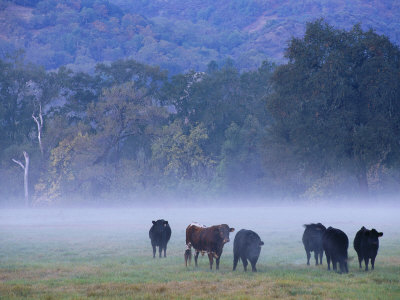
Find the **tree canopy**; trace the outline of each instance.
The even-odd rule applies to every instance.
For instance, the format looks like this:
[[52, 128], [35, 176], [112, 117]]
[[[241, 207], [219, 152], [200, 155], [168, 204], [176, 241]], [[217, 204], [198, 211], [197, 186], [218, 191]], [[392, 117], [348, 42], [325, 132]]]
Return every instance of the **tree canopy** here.
[[[286, 52], [287, 64], [276, 65], [266, 60], [255, 70], [241, 71], [232, 59], [221, 63], [211, 61], [205, 71], [192, 71], [171, 75], [165, 70], [130, 59], [98, 64], [92, 73], [74, 71], [64, 66], [53, 72], [26, 62], [20, 54], [0, 60], [0, 174], [1, 202], [23, 202], [23, 176], [15, 161], [22, 161], [24, 153], [29, 154], [29, 189], [32, 205], [48, 205], [77, 202], [137, 202], [150, 197], [181, 197], [185, 199], [210, 197], [249, 198], [293, 197], [300, 199], [318, 199], [350, 195], [379, 195], [400, 192], [400, 49], [386, 37], [371, 30], [364, 31], [358, 24], [349, 30], [336, 29], [321, 19], [308, 24], [304, 37], [291, 39]], [[44, 122], [38, 127], [39, 114]]]
[[362, 190], [368, 191], [368, 172], [374, 167], [390, 167], [398, 163], [399, 154], [400, 122], [400, 49], [391, 43], [387, 37], [378, 35], [373, 30], [363, 31], [357, 24], [350, 31], [338, 30], [320, 20], [309, 24], [304, 37], [292, 39], [286, 53], [289, 62], [279, 67], [272, 78], [274, 91], [267, 106], [275, 119], [271, 129], [277, 140], [291, 148], [299, 163], [310, 172], [316, 172], [317, 177], [339, 169], [345, 170], [355, 175]]

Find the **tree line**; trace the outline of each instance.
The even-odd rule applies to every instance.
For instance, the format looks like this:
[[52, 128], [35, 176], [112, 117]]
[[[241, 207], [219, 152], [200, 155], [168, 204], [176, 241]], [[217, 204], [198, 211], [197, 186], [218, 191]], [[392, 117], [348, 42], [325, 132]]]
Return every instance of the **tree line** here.
[[364, 31], [357, 25], [349, 30], [337, 30], [322, 20], [308, 23], [304, 37], [290, 39], [285, 55], [288, 63], [275, 65], [266, 60], [257, 70], [241, 72], [231, 59], [220, 65], [211, 61], [205, 72], [192, 71], [171, 76], [164, 70], [132, 60], [119, 60], [109, 64], [98, 64], [93, 73], [75, 72], [63, 67], [50, 72], [39, 66], [26, 63], [20, 52], [0, 61], [0, 186], [2, 202], [21, 202], [25, 195], [27, 205], [47, 205], [59, 203], [92, 202], [140, 202], [147, 197], [162, 198], [179, 196], [184, 199], [208, 197], [269, 198], [291, 197], [313, 199], [348, 195], [391, 194], [399, 191], [400, 125], [400, 50], [385, 36], [376, 34], [373, 30]]

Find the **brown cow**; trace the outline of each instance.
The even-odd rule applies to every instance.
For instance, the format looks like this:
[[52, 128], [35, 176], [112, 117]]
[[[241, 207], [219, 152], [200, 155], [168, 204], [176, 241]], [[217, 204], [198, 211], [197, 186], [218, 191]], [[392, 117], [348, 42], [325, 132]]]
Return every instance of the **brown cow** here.
[[229, 237], [229, 233], [234, 231], [234, 228], [230, 228], [227, 224], [216, 225], [209, 227], [195, 223], [191, 223], [186, 229], [186, 240], [185, 263], [186, 267], [187, 265], [188, 259], [190, 264], [191, 258], [191, 247], [195, 248], [195, 266], [198, 266], [197, 262], [200, 251], [204, 256], [204, 252], [208, 254], [210, 266], [210, 269], [212, 269], [213, 262], [213, 258], [216, 257], [216, 269], [219, 270], [219, 263], [223, 248], [224, 244], [230, 241]]

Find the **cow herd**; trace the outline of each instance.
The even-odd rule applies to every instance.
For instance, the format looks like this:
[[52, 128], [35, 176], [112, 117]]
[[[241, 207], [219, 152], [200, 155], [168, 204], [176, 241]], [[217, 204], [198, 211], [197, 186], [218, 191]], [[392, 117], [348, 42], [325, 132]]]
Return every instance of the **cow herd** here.
[[[348, 252], [349, 240], [346, 234], [342, 230], [331, 227], [327, 228], [320, 223], [304, 225], [305, 229], [302, 239], [306, 253], [307, 259], [307, 265], [310, 265], [311, 252], [314, 252], [316, 265], [322, 264], [323, 252], [325, 252], [328, 268], [331, 269], [331, 261], [333, 270], [337, 271], [338, 264], [341, 273], [348, 273]], [[219, 264], [224, 245], [230, 241], [229, 234], [235, 230], [226, 224], [216, 225], [208, 227], [197, 223], [192, 223], [186, 229], [186, 248], [184, 253], [185, 265], [190, 264], [192, 256], [192, 247], [194, 251], [195, 266], [198, 267], [198, 257], [200, 253], [203, 255], [207, 253], [209, 260], [210, 269], [212, 269], [214, 258], [216, 262], [216, 269], [219, 270]], [[243, 262], [244, 271], [247, 271], [248, 262], [250, 262], [253, 272], [257, 271], [256, 266], [261, 250], [261, 248], [264, 244], [258, 234], [251, 230], [241, 229], [235, 236], [233, 248], [233, 270], [235, 272], [239, 259]], [[373, 229], [369, 230], [363, 226], [357, 233], [354, 240], [353, 245], [358, 256], [359, 266], [362, 269], [362, 261], [364, 261], [366, 271], [368, 271], [369, 260], [371, 260], [371, 268], [374, 269], [375, 260], [379, 247], [379, 238], [384, 234]], [[149, 234], [153, 251], [153, 258], [155, 257], [157, 245], [159, 248], [159, 256], [162, 257], [162, 251], [164, 251], [164, 257], [166, 257], [167, 244], [171, 236], [171, 229], [167, 221], [162, 220], [152, 221], [153, 225], [150, 229]]]

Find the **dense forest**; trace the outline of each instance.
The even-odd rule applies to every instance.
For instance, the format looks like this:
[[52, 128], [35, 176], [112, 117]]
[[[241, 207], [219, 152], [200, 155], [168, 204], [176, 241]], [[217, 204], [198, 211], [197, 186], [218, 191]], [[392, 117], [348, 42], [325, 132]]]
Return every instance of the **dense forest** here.
[[167, 70], [128, 59], [97, 64], [93, 72], [74, 71], [63, 66], [52, 72], [27, 61], [23, 52], [17, 51], [0, 61], [0, 203], [24, 203], [24, 181], [26, 205], [42, 205], [84, 203], [138, 203], [143, 199], [177, 197], [184, 199], [196, 199], [227, 197], [231, 199], [272, 198], [323, 199], [348, 196], [388, 195], [400, 192], [400, 49], [386, 37], [356, 25], [349, 30], [337, 29], [321, 19], [307, 24], [304, 36], [290, 39], [285, 55], [286, 63], [278, 65], [266, 60], [254, 71], [241, 71], [230, 58], [222, 63], [211, 61], [204, 72], [191, 71], [170, 75]]
[[92, 72], [98, 62], [111, 62], [121, 59], [133, 59], [146, 64], [157, 65], [173, 74], [191, 71], [206, 71], [208, 63], [213, 60], [222, 65], [227, 58], [231, 58], [239, 69], [248, 71], [258, 68], [266, 58], [275, 63], [286, 63], [283, 55], [287, 42], [292, 36], [299, 37], [303, 35], [306, 22], [319, 18], [323, 18], [336, 28], [349, 30], [354, 24], [361, 23], [364, 30], [372, 28], [379, 34], [385, 34], [395, 44], [400, 44], [400, 2], [389, 0], [355, 0], [351, 1], [339, 0], [277, 0], [273, 1], [257, 0], [222, 0], [218, 1], [202, 0], [116, 0], [112, 1], [98, 0], [75, 0], [71, 1], [59, 0], [0, 0], [0, 58], [4, 58], [5, 54], [23, 48], [26, 52], [26, 60], [53, 70], [65, 65], [76, 71]]

